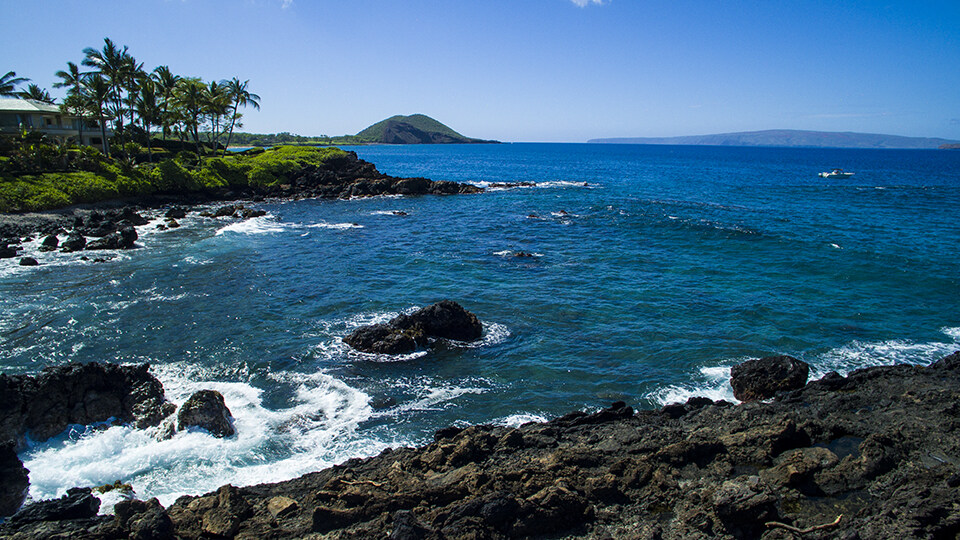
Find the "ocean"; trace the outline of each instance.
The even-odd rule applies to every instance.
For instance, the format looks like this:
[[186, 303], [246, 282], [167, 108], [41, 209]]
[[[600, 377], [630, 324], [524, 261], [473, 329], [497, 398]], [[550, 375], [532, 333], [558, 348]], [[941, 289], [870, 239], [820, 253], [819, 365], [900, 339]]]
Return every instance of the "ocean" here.
[[[195, 390], [213, 388], [224, 394], [239, 434], [224, 440], [193, 430], [163, 441], [125, 426], [77, 426], [57, 438], [30, 446], [19, 455], [30, 472], [32, 499], [55, 497], [74, 486], [129, 482], [140, 498], [158, 497], [165, 506], [181, 495], [205, 493], [225, 484], [244, 485], [283, 480], [390, 447], [425, 444], [444, 426], [487, 423], [517, 425], [623, 401], [638, 408], [652, 408], [698, 395], [734, 401], [728, 382], [730, 366], [750, 358], [783, 353], [811, 363], [813, 377], [865, 367], [906, 362], [928, 364], [960, 348], [960, 272], [955, 257], [960, 241], [960, 152], [529, 143], [493, 145], [368, 146], [351, 148], [385, 173], [479, 184], [535, 182], [535, 187], [490, 188], [485, 194], [262, 203], [268, 215], [244, 221], [187, 216], [177, 230], [140, 227], [139, 249], [116, 253], [108, 262], [80, 261], [75, 254], [36, 254], [37, 240], [26, 247], [43, 265], [20, 268], [13, 259], [0, 261], [0, 369], [6, 373], [35, 373], [45, 366], [74, 362], [150, 362], [171, 400], [180, 404]], [[483, 320], [485, 336], [477, 343], [450, 343], [397, 358], [356, 353], [339, 340], [352, 330], [443, 299], [454, 299]], [[820, 179], [816, 173], [838, 167], [857, 173], [848, 180]]]

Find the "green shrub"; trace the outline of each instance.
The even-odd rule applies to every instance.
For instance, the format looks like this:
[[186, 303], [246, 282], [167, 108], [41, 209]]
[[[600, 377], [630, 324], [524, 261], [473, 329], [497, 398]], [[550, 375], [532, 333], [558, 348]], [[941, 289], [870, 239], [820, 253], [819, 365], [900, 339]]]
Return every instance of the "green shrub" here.
[[168, 159], [160, 162], [151, 172], [151, 180], [157, 191], [163, 192], [192, 191], [196, 190], [198, 186], [188, 170], [187, 170], [177, 161]]
[[202, 167], [201, 171], [206, 174], [211, 174], [221, 179], [223, 185], [227, 185], [233, 188], [241, 188], [249, 185], [249, 178], [248, 176], [249, 166], [235, 161], [229, 161], [219, 158], [214, 158], [206, 160]]
[[92, 147], [71, 148], [33, 147], [41, 161], [52, 158], [67, 160], [71, 170], [60, 172], [45, 172], [38, 174], [26, 174], [12, 162], [14, 157], [0, 158], [0, 186], [0, 212], [15, 212], [51, 209], [78, 203], [146, 195], [157, 192], [179, 193], [251, 186], [268, 186], [282, 181], [286, 175], [308, 165], [319, 165], [327, 160], [346, 155], [339, 148], [295, 147], [287, 146], [241, 154], [232, 154], [222, 158], [205, 158], [197, 169], [198, 156], [191, 152], [179, 152], [174, 159], [161, 159], [158, 163], [136, 165], [130, 160], [109, 159]]

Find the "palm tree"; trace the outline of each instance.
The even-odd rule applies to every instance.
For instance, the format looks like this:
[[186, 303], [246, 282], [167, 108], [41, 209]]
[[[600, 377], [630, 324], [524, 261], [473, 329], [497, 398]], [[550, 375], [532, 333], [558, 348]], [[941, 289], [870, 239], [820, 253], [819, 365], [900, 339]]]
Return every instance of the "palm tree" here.
[[[82, 62], [83, 66], [91, 67], [97, 70], [109, 87], [109, 95], [112, 102], [112, 108], [114, 112], [121, 112], [123, 108], [121, 90], [125, 81], [126, 72], [129, 66], [127, 49], [126, 45], [121, 50], [110, 38], [105, 38], [103, 49], [99, 50], [88, 47], [83, 50], [85, 57]], [[118, 133], [123, 131], [123, 114], [116, 114], [116, 129]]]
[[85, 122], [86, 103], [83, 94], [83, 87], [85, 74], [81, 73], [78, 66], [72, 62], [67, 62], [67, 71], [61, 70], [56, 72], [55, 76], [59, 77], [61, 80], [53, 84], [53, 88], [68, 88], [68, 95], [61, 107], [66, 112], [80, 118], [79, 122], [78, 135], [81, 145], [83, 140], [83, 130]]
[[0, 77], [0, 96], [16, 96], [16, 86], [29, 81], [30, 78], [16, 77], [16, 72], [10, 71]]
[[83, 145], [83, 133], [85, 125], [89, 102], [85, 93], [82, 90], [69, 93], [60, 106], [61, 110], [68, 115], [74, 116], [80, 119], [77, 121], [78, 127], [78, 138], [79, 144]]
[[101, 128], [103, 151], [110, 158], [110, 146], [106, 134], [107, 107], [111, 97], [112, 88], [108, 81], [99, 73], [94, 73], [84, 79], [84, 92], [89, 100], [89, 104], [92, 111], [96, 114]]
[[16, 92], [16, 96], [25, 99], [29, 99], [50, 104], [54, 104], [54, 98], [52, 98], [48, 91], [40, 87], [36, 84], [31, 83], [25, 91]]
[[151, 76], [156, 85], [162, 101], [162, 109], [160, 117], [161, 135], [164, 142], [169, 131], [169, 126], [173, 123], [167, 112], [172, 108], [173, 93], [177, 85], [181, 78], [171, 72], [168, 66], [160, 66], [155, 68]]
[[246, 80], [241, 83], [235, 76], [232, 80], [224, 82], [233, 101], [233, 111], [226, 146], [224, 150], [224, 156], [226, 153], [226, 148], [229, 147], [235, 125], [239, 117], [237, 110], [239, 106], [245, 106], [249, 105], [258, 111], [260, 108], [260, 96], [249, 92], [246, 88], [250, 80]]
[[181, 78], [174, 93], [174, 100], [184, 130], [191, 135], [199, 153], [201, 152], [199, 136], [199, 128], [204, 112], [204, 94], [207, 86], [198, 78]]
[[210, 141], [215, 155], [217, 151], [217, 145], [219, 141], [220, 134], [220, 121], [223, 116], [226, 115], [230, 108], [231, 97], [226, 87], [214, 81], [207, 85], [203, 95], [205, 115], [209, 118], [211, 130], [210, 135]]
[[135, 108], [139, 116], [145, 130], [147, 139], [148, 159], [152, 164], [151, 131], [151, 126], [160, 124], [161, 119], [160, 108], [157, 100], [156, 85], [151, 79], [145, 79], [140, 85], [139, 91], [136, 98]]

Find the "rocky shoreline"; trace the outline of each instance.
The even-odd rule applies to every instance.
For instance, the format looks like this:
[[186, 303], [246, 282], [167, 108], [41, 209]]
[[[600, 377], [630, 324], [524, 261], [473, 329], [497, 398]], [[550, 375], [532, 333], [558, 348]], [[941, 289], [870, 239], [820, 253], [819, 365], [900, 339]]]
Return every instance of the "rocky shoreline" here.
[[[448, 181], [434, 181], [423, 178], [400, 178], [380, 173], [372, 163], [359, 159], [355, 152], [345, 152], [343, 156], [328, 159], [319, 166], [310, 165], [288, 174], [283, 183], [259, 188], [248, 188], [237, 191], [226, 189], [213, 192], [194, 192], [179, 194], [162, 194], [144, 198], [107, 201], [42, 212], [19, 214], [0, 214], [0, 258], [21, 257], [22, 243], [38, 235], [56, 238], [50, 241], [52, 250], [78, 251], [100, 249], [129, 249], [137, 239], [135, 227], [146, 225], [147, 219], [143, 216], [155, 214], [169, 220], [161, 224], [163, 228], [176, 228], [178, 219], [197, 206], [226, 201], [249, 201], [242, 204], [223, 207], [211, 213], [212, 217], [230, 216], [244, 218], [253, 217], [258, 210], [243, 207], [250, 202], [256, 203], [268, 200], [293, 200], [309, 198], [341, 199], [390, 195], [441, 195], [481, 193], [484, 188]], [[33, 265], [36, 261], [21, 261], [21, 265]], [[230, 208], [230, 212], [220, 213], [224, 208]], [[88, 245], [87, 238], [95, 238]]]
[[[795, 376], [796, 368], [781, 356], [745, 368], [739, 386], [759, 397], [772, 391], [774, 398], [735, 405], [698, 397], [657, 410], [636, 411], [621, 402], [595, 413], [575, 412], [545, 423], [531, 423], [515, 428], [485, 425], [438, 430], [433, 443], [419, 448], [396, 448], [285, 482], [238, 488], [228, 485], [206, 495], [182, 497], [167, 509], [154, 500], [118, 502], [114, 516], [95, 516], [99, 504], [88, 488], [73, 490], [60, 500], [33, 503], [0, 527], [1, 538], [516, 538], [915, 538], [954, 538], [960, 531], [960, 356], [959, 351], [927, 367], [904, 365], [861, 369], [845, 377], [834, 373], [799, 387], [783, 381]], [[772, 381], [753, 368], [777, 364], [791, 368], [784, 379]]]

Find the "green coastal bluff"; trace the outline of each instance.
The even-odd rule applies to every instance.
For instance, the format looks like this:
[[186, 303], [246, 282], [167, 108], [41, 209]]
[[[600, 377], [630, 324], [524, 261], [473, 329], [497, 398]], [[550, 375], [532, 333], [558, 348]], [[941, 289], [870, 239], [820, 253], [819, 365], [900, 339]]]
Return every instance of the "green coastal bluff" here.
[[441, 122], [423, 114], [415, 114], [407, 116], [396, 115], [376, 123], [357, 133], [354, 138], [366, 142], [385, 144], [454, 144], [497, 143], [498, 141], [476, 139], [467, 137], [455, 131]]
[[740, 146], [765, 147], [858, 148], [893, 149], [935, 149], [948, 147], [952, 145], [960, 145], [960, 141], [956, 141], [939, 138], [908, 137], [893, 135], [847, 132], [829, 132], [794, 130], [766, 130], [760, 131], [741, 132], [691, 136], [661, 137], [606, 138], [590, 139], [588, 143], [623, 144]]

